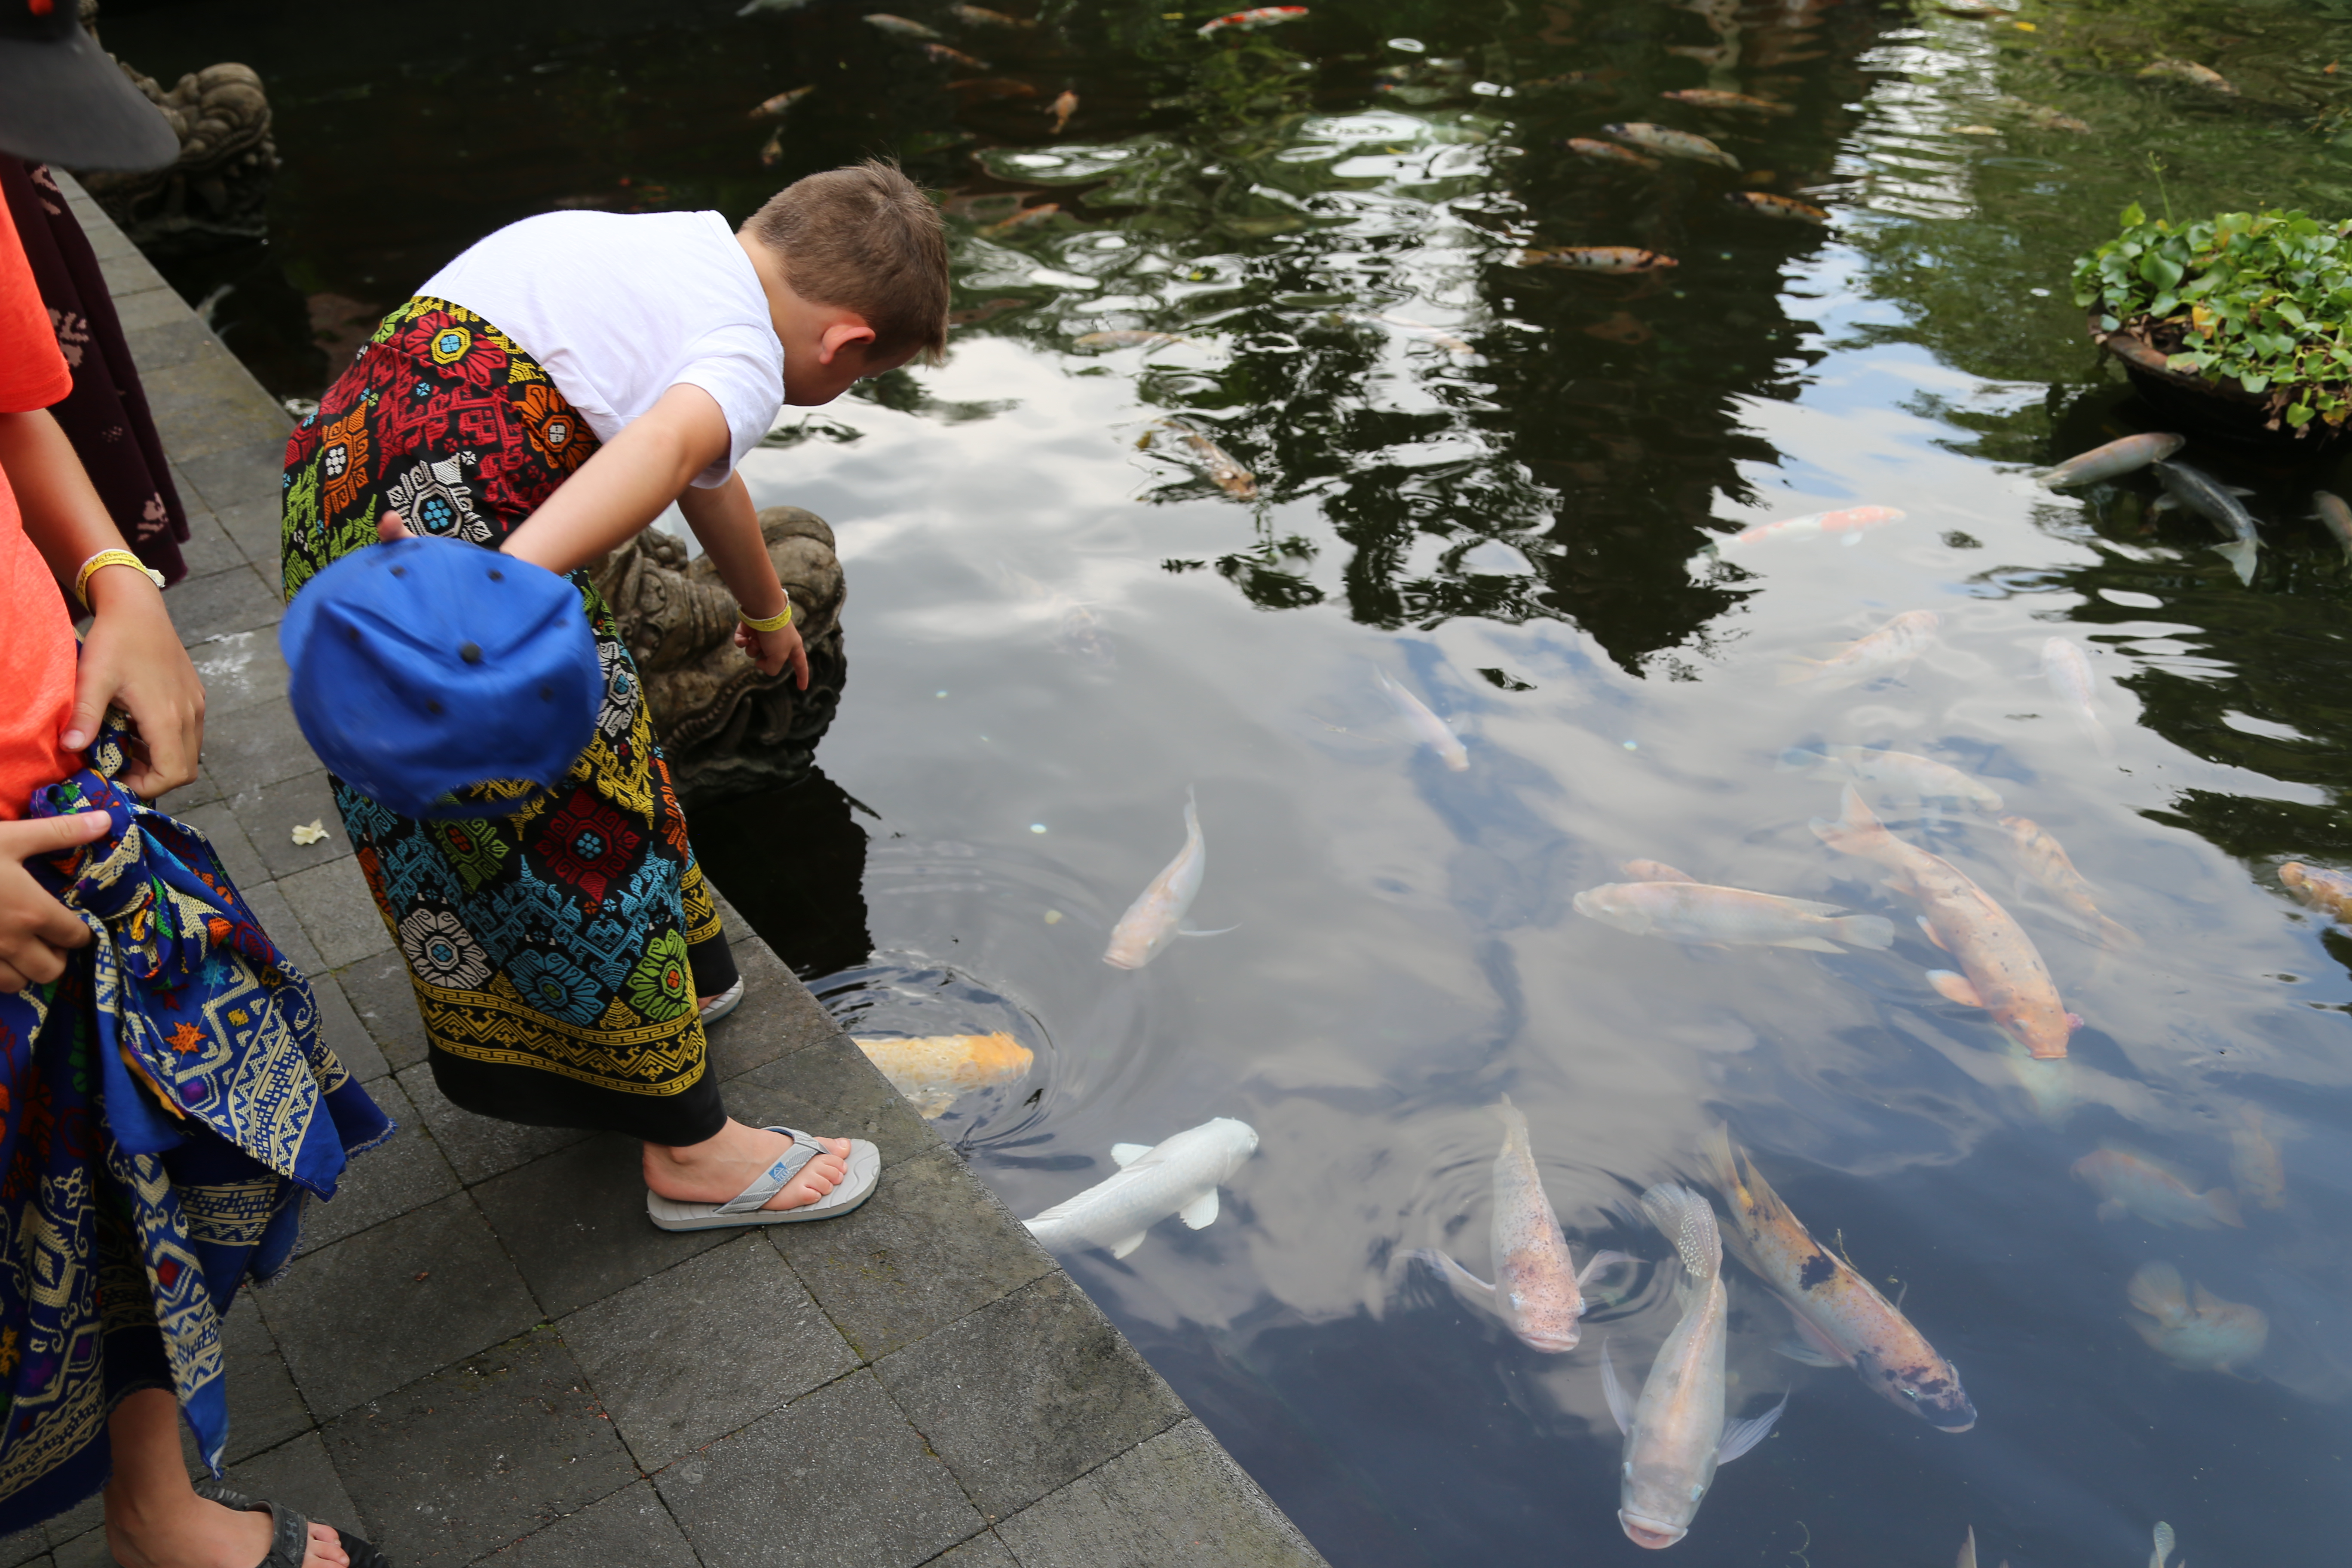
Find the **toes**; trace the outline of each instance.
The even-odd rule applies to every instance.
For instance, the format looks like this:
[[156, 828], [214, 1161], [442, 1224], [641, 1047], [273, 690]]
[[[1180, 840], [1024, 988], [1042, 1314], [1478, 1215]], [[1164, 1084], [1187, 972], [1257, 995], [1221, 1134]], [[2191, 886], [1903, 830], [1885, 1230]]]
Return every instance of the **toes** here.
[[304, 1560], [304, 1568], [349, 1568], [349, 1557], [342, 1548], [337, 1532], [331, 1527], [313, 1522], [309, 1526], [309, 1537]]

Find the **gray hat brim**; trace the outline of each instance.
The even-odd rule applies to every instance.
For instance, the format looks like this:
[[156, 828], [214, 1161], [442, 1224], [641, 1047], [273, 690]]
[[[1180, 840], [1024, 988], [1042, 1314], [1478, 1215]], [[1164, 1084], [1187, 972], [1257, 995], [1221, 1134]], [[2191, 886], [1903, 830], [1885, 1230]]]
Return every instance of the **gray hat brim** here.
[[60, 38], [40, 40], [0, 37], [0, 150], [34, 163], [53, 163], [70, 170], [146, 171], [169, 165], [180, 156], [180, 139], [161, 110], [145, 98], [85, 30], [76, 26]]

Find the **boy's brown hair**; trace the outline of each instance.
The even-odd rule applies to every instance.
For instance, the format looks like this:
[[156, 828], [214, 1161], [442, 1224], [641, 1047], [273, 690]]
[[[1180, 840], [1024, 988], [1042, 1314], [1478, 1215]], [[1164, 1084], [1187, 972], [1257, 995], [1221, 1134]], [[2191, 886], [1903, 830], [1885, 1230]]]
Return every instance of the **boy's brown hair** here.
[[950, 288], [948, 252], [940, 213], [928, 196], [892, 163], [870, 159], [861, 163], [806, 176], [771, 197], [745, 225], [751, 237], [782, 258], [793, 290], [814, 303], [853, 310], [877, 333], [871, 353], [890, 358], [914, 351], [929, 364], [944, 358]]

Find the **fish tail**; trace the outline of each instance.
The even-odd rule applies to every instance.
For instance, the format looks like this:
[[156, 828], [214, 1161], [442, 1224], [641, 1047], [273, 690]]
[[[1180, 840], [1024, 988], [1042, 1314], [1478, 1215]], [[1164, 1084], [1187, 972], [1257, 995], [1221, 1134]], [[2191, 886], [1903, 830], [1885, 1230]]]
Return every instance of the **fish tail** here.
[[2159, 1259], [2144, 1265], [2135, 1273], [2126, 1287], [2126, 1297], [2132, 1308], [2163, 1323], [2178, 1322], [2188, 1316], [2189, 1305], [2184, 1282], [2177, 1268]]
[[2211, 547], [2230, 563], [2242, 584], [2251, 585], [2258, 558], [2258, 545], [2252, 542], [2235, 540]]
[[1642, 1206], [1653, 1224], [1674, 1243], [1690, 1279], [1702, 1286], [1714, 1280], [1720, 1273], [1722, 1251], [1720, 1236], [1712, 1206], [1703, 1196], [1676, 1184], [1665, 1183], [1650, 1187], [1642, 1196]]
[[1506, 1128], [1507, 1134], [1526, 1142], [1528, 1136], [1528, 1124], [1526, 1117], [1512, 1101], [1508, 1095], [1505, 1093], [1491, 1109]]
[[1842, 816], [1835, 824], [1815, 817], [1811, 825], [1817, 836], [1840, 852], [1867, 857], [1886, 836], [1885, 830], [1850, 783], [1842, 789]]
[[1874, 950], [1883, 950], [1891, 946], [1895, 932], [1892, 922], [1884, 917], [1867, 914], [1855, 914], [1838, 918], [1830, 921], [1833, 934], [1840, 941], [1854, 947]]
[[2144, 946], [2143, 939], [2136, 932], [2107, 917], [2102, 915], [2097, 917], [2097, 928], [2102, 945], [2113, 952]]
[[1744, 1185], [1739, 1169], [1738, 1153], [1726, 1123], [1717, 1122], [1701, 1140], [1700, 1153], [1711, 1179], [1737, 1215], [1741, 1206], [1739, 1195]]

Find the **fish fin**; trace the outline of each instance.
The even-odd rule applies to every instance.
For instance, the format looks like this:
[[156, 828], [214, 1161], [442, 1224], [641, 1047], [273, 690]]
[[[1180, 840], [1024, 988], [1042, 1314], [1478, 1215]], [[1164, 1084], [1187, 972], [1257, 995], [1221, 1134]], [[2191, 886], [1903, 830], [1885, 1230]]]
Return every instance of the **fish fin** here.
[[1937, 933], [1925, 915], [1917, 915], [1915, 919], [1921, 931], [1935, 946], [1941, 950], [1949, 951], [1948, 946]]
[[1972, 1525], [1968, 1530], [1964, 1542], [1957, 1560], [1956, 1568], [1978, 1568]]
[[1595, 1252], [1575, 1277], [1580, 1287], [1603, 1269], [1635, 1261], [1630, 1255], [1604, 1248]]
[[2240, 541], [2231, 541], [2210, 547], [2230, 563], [2242, 585], [2250, 585], [2254, 575], [2258, 556], [2258, 548], [2255, 544]]
[[1113, 1258], [1123, 1258], [1128, 1256], [1142, 1244], [1146, 1237], [1146, 1232], [1139, 1231], [1113, 1245], [1111, 1251]]
[[1775, 1353], [1801, 1364], [1824, 1368], [1851, 1366], [1850, 1361], [1820, 1350], [1797, 1338], [1782, 1342], [1774, 1347]]
[[1111, 1146], [1110, 1156], [1114, 1163], [1122, 1169], [1150, 1152], [1153, 1146], [1135, 1143], [1118, 1143]]
[[1849, 531], [1841, 542], [1845, 548], [1852, 548], [1861, 543], [1862, 534], [1858, 531]]
[[1495, 1286], [1477, 1278], [1444, 1252], [1435, 1248], [1419, 1248], [1409, 1255], [1432, 1268], [1467, 1303], [1491, 1310], [1498, 1310]]
[[2144, 945], [2143, 940], [2136, 932], [2107, 917], [2102, 915], [2097, 918], [2097, 929], [2101, 945], [2111, 952], [2118, 952]]
[[2168, 493], [2157, 497], [2149, 506], [2146, 515], [2152, 519], [2177, 509], [2180, 505], [2171, 494]]
[[1858, 914], [1841, 917], [1832, 921], [1837, 940], [1854, 947], [1871, 950], [1885, 950], [1892, 945], [1895, 929], [1890, 920], [1875, 915]]
[[[1854, 1359], [1831, 1340], [1822, 1329], [1784, 1299], [1783, 1305], [1788, 1307], [1795, 1331], [1797, 1343], [1814, 1354], [1829, 1356], [1831, 1360], [1825, 1363], [1808, 1363], [1808, 1364], [1824, 1364], [1851, 1367]], [[1803, 1356], [1790, 1356], [1791, 1360], [1806, 1361]]]
[[1718, 1448], [1718, 1464], [1730, 1463], [1748, 1452], [1765, 1438], [1787, 1406], [1788, 1396], [1785, 1393], [1780, 1403], [1762, 1415], [1748, 1420], [1731, 1422], [1727, 1426]]
[[2256, 495], [2257, 491], [2251, 488], [2232, 485], [2221, 487], [2231, 494], [2241, 497], [2249, 497]]
[[1213, 1186], [1199, 1197], [1182, 1206], [1178, 1212], [1179, 1216], [1187, 1226], [1195, 1230], [1206, 1227], [1217, 1218], [1219, 1211], [1218, 1190]]
[[1927, 979], [1936, 992], [1948, 1000], [1966, 1006], [1983, 1008], [1987, 1005], [1972, 984], [1962, 974], [1949, 970], [1931, 970], [1927, 973]]
[[1604, 1395], [1612, 1419], [1622, 1434], [1630, 1435], [1633, 1429], [1633, 1407], [1618, 1377], [1610, 1352], [1608, 1341], [1603, 1339], [1601, 1356]]
[[1840, 914], [1847, 907], [1838, 904], [1789, 898], [1781, 900], [1790, 907], [1806, 914], [1827, 917]]
[[1786, 938], [1768, 944], [1777, 947], [1834, 953], [1842, 953], [1845, 951], [1836, 943], [1823, 938], [1809, 936]]
[[1175, 931], [1176, 936], [1200, 938], [1212, 937], [1225, 934], [1239, 929], [1239, 924], [1229, 927], [1205, 931], [1181, 927]]

